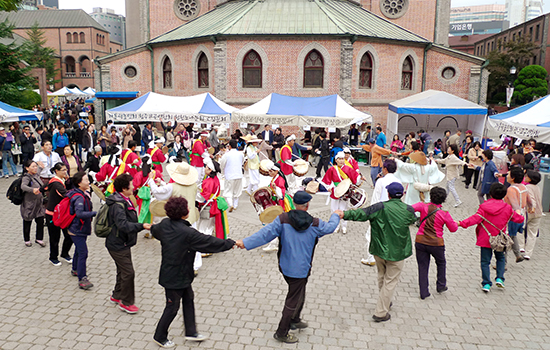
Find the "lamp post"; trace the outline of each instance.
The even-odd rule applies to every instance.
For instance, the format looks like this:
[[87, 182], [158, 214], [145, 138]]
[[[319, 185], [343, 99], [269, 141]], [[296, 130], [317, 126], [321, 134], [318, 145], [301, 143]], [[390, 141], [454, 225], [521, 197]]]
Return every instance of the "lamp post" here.
[[512, 66], [510, 69], [510, 79], [508, 85], [508, 87], [506, 89], [506, 103], [509, 111], [511, 101], [514, 91], [513, 79], [515, 74], [517, 70], [515, 66]]

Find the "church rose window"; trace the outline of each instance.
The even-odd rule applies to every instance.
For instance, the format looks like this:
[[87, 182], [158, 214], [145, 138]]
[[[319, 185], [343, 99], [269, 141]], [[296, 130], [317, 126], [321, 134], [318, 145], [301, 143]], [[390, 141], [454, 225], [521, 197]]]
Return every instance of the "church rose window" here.
[[402, 68], [402, 76], [401, 89], [404, 90], [412, 90], [413, 72], [413, 67], [412, 60], [410, 56], [409, 56], [404, 60]]
[[312, 50], [307, 56], [305, 60], [304, 67], [304, 88], [323, 88], [323, 80], [324, 68], [323, 59], [320, 53], [316, 50]]
[[372, 58], [369, 52], [365, 53], [361, 59], [360, 66], [360, 79], [359, 84], [360, 88], [365, 88], [369, 89], [372, 88]]
[[167, 56], [164, 60], [163, 65], [163, 88], [167, 89], [172, 88], [172, 67], [170, 59]]
[[203, 53], [202, 52], [198, 61], [198, 87], [201, 88], [208, 88], [209, 86], [208, 62], [208, 58], [206, 56], [204, 52]]
[[133, 78], [137, 75], [137, 71], [135, 67], [133, 66], [129, 66], [124, 69], [124, 74], [129, 78]]
[[262, 88], [262, 64], [261, 59], [257, 52], [252, 50], [246, 54], [244, 59], [242, 68], [243, 74], [243, 88]]
[[447, 80], [450, 80], [454, 78], [456, 74], [456, 72], [454, 68], [452, 67], [447, 67], [443, 69], [442, 73], [442, 77]]
[[407, 11], [409, 4], [409, 0], [380, 0], [380, 9], [383, 14], [387, 17], [393, 19], [399, 18], [403, 16]]
[[177, 17], [182, 20], [187, 21], [193, 19], [197, 17], [200, 11], [200, 0], [175, 0], [174, 5], [174, 11]]

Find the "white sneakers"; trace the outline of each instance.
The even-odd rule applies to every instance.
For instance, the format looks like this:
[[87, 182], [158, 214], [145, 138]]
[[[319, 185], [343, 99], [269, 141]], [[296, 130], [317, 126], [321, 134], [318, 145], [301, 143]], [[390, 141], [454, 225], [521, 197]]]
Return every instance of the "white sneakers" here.
[[361, 259], [361, 263], [365, 265], [371, 266], [375, 266], [376, 263], [375, 263], [374, 259]]

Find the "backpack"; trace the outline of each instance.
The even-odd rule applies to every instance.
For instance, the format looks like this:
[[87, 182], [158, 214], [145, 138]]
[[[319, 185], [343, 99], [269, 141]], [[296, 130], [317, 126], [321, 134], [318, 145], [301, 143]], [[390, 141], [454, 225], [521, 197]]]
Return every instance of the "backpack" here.
[[[105, 238], [111, 233], [112, 229], [112, 225], [109, 224], [109, 214], [108, 216], [110, 206], [105, 202], [100, 208], [94, 222], [94, 230], [97, 237]], [[119, 202], [115, 202], [121, 205], [124, 210], [124, 204]]]
[[75, 192], [71, 197], [67, 197], [63, 198], [61, 202], [55, 207], [52, 219], [54, 225], [62, 229], [68, 228], [76, 216], [76, 213], [71, 215], [70, 212], [70, 202], [73, 197], [77, 195], [84, 197], [80, 194]]
[[23, 202], [24, 194], [21, 188], [22, 178], [22, 176], [14, 180], [11, 184], [6, 194], [6, 197], [15, 205], [21, 205]]
[[535, 171], [539, 171], [540, 167], [540, 160], [542, 153], [540, 153], [536, 154], [532, 153], [532, 157], [529, 163], [530, 164], [532, 164]]

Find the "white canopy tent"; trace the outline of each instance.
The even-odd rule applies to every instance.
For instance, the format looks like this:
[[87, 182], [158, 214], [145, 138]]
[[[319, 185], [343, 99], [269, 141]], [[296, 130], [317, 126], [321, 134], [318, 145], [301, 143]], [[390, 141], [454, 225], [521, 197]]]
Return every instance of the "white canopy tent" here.
[[354, 108], [337, 95], [333, 95], [318, 97], [297, 97], [281, 95], [276, 93], [271, 93], [270, 95], [250, 106], [232, 113], [232, 121], [254, 124], [263, 124], [292, 125], [318, 127], [344, 127], [354, 123], [372, 122], [372, 115], [362, 112]]
[[96, 90], [90, 87], [86, 88], [83, 92], [84, 93], [91, 96], [95, 96]]
[[437, 135], [443, 135], [445, 130], [451, 130], [453, 134], [455, 130], [459, 128], [464, 130], [469, 129], [473, 131], [474, 136], [481, 138], [483, 136], [485, 119], [487, 112], [487, 108], [479, 105], [446, 92], [434, 90], [429, 90], [395, 101], [389, 104], [387, 124], [387, 134], [391, 137], [396, 134], [403, 136], [412, 131], [416, 133], [419, 129], [423, 129], [434, 137], [434, 141]]
[[489, 116], [487, 126], [487, 136], [494, 138], [502, 134], [522, 139], [528, 139], [532, 138], [541, 143], [550, 143], [550, 95], [517, 108], [502, 113]]
[[43, 114], [42, 112], [36, 112], [31, 110], [27, 110], [12, 106], [6, 103], [0, 102], [0, 122], [16, 122], [25, 120], [26, 121], [38, 120], [42, 120]]
[[106, 111], [107, 119], [112, 119], [113, 121], [134, 122], [159, 121], [174, 120], [180, 122], [217, 124], [230, 122], [230, 114], [237, 109], [219, 100], [209, 93], [205, 93], [197, 95], [181, 97], [164, 95], [152, 92], [150, 92], [132, 101], [120, 106], [110, 109]]

